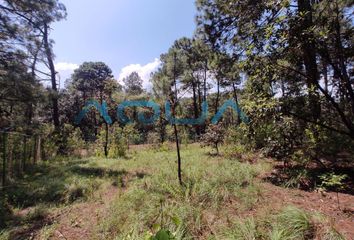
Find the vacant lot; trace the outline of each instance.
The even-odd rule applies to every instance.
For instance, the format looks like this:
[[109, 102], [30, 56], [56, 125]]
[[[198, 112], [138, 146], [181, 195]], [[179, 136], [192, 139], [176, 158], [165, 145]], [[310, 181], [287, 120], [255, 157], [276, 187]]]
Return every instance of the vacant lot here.
[[335, 193], [308, 192], [275, 186], [264, 180], [272, 172], [273, 162], [260, 156], [248, 156], [252, 161], [242, 161], [226, 154], [219, 156], [212, 156], [207, 148], [203, 149], [198, 145], [182, 145], [183, 186], [178, 185], [175, 153], [171, 146], [164, 145], [158, 148], [147, 146], [133, 147], [130, 151], [129, 157], [120, 159], [89, 158], [85, 159], [59, 159], [49, 164], [42, 163], [15, 185], [7, 189], [2, 208], [2, 220], [6, 226], [1, 235], [0, 239], [149, 239], [162, 229], [172, 234], [175, 239], [350, 239], [354, 236], [352, 224], [354, 220], [352, 211], [354, 199], [351, 195], [339, 194], [340, 206], [338, 205]]

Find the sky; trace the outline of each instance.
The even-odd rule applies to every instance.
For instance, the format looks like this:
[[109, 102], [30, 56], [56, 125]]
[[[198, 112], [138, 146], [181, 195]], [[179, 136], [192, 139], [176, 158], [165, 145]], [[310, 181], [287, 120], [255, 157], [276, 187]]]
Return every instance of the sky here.
[[52, 24], [51, 38], [55, 41], [54, 48], [56, 68], [60, 76], [61, 88], [64, 82], [79, 65], [86, 61], [103, 61], [111, 68], [116, 79], [121, 80], [132, 72], [137, 71], [144, 81], [143, 85], [147, 90], [150, 86], [149, 79], [150, 73], [158, 68], [160, 54], [165, 53], [176, 39], [183, 37], [192, 37], [196, 27], [195, 20], [196, 8], [193, 0], [60, 0], [67, 7], [68, 19]]

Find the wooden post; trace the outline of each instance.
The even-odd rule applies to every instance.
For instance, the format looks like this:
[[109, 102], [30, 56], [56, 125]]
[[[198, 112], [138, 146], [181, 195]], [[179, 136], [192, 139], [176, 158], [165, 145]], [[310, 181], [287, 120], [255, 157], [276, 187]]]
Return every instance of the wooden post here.
[[7, 133], [3, 133], [3, 167], [2, 182], [2, 186], [5, 187], [6, 185], [6, 147], [7, 137]]

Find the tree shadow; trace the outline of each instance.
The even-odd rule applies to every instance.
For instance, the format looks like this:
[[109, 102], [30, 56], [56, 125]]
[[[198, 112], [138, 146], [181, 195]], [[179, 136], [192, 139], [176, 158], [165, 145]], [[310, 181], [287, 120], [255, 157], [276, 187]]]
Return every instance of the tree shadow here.
[[108, 177], [117, 177], [122, 175], [126, 175], [128, 172], [124, 170], [117, 171], [117, 170], [106, 169], [102, 168], [94, 167], [87, 167], [75, 166], [71, 168], [71, 171], [76, 174], [87, 177], [97, 177], [101, 178]]
[[72, 178], [74, 175], [78, 175], [84, 178], [99, 178], [124, 176], [129, 173], [124, 170], [119, 171], [95, 167], [84, 167], [77, 165], [80, 164], [87, 163], [87, 161], [75, 161], [71, 164], [46, 165], [48, 164], [38, 165], [27, 170], [25, 176], [10, 183], [1, 193], [6, 199], [6, 203], [16, 207], [23, 208], [31, 207], [41, 203], [46, 204], [60, 204], [65, 202], [65, 197], [68, 192], [68, 187], [72, 182]]
[[[9, 239], [14, 240], [30, 239], [34, 239], [36, 234], [40, 231], [43, 227], [52, 225], [54, 223], [53, 219], [52, 219], [46, 214], [47, 215], [42, 215], [30, 221], [28, 221], [25, 219], [18, 219], [16, 220], [17, 224], [15, 224], [19, 227], [17, 227], [11, 231], [9, 235]], [[26, 224], [20, 224], [24, 222], [25, 220]]]
[[148, 176], [150, 175], [146, 173], [141, 171], [142, 172], [138, 171], [135, 173], [135, 175], [138, 179], [142, 179], [146, 177], [147, 176]]

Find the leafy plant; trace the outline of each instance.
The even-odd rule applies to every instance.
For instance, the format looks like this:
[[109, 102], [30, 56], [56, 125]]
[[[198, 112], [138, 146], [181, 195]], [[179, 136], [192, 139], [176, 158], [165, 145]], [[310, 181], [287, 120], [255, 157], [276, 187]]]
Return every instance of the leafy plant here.
[[345, 180], [348, 176], [345, 174], [336, 174], [333, 172], [329, 173], [327, 173], [320, 176], [319, 178], [322, 180], [321, 187], [324, 187], [325, 189], [336, 188], [343, 189], [344, 187], [343, 180]]
[[203, 146], [209, 146], [213, 147], [216, 151], [217, 155], [219, 155], [219, 147], [220, 143], [222, 143], [224, 139], [224, 131], [222, 126], [220, 123], [216, 125], [211, 125], [208, 127], [206, 132], [202, 137]]
[[167, 230], [162, 229], [158, 231], [155, 235], [150, 237], [149, 240], [176, 240], [176, 239], [171, 232]]
[[342, 189], [344, 188], [344, 184], [343, 182], [348, 176], [345, 174], [338, 174], [338, 175], [333, 172], [329, 173], [327, 173], [322, 175], [319, 177], [322, 181], [320, 188], [326, 190], [331, 189], [335, 189], [336, 191], [338, 207], [340, 209], [339, 195], [337, 189]]

